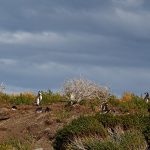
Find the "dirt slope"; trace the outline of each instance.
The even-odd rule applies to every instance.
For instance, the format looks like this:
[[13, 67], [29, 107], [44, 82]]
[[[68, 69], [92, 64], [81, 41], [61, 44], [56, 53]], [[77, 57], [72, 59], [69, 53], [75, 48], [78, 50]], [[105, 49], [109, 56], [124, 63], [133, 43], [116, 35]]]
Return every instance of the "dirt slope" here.
[[71, 108], [71, 111], [66, 108], [65, 105], [60, 103], [61, 104], [54, 104], [47, 106], [43, 106], [42, 108], [44, 111], [46, 107], [48, 107], [52, 110], [49, 112], [41, 112], [43, 113], [36, 112], [37, 106], [23, 105], [17, 106], [17, 110], [13, 110], [12, 111], [11, 106], [0, 106], [0, 143], [2, 143], [11, 139], [18, 139], [23, 142], [27, 143], [31, 145], [33, 149], [39, 148], [43, 148], [43, 150], [49, 150], [53, 149], [52, 147], [52, 143], [54, 139], [56, 131], [60, 128], [67, 123], [68, 123], [73, 119], [83, 114], [87, 114], [92, 112], [92, 110], [83, 106], [78, 106], [78, 105], [73, 108]]

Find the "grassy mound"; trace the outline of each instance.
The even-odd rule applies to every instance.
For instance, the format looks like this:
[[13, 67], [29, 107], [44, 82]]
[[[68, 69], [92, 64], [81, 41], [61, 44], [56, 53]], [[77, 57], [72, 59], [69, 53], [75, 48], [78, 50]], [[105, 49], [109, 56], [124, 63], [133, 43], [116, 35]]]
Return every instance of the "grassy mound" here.
[[65, 145], [71, 141], [69, 140], [72, 140], [74, 136], [81, 136], [79, 137], [93, 135], [97, 134], [103, 138], [105, 138], [107, 135], [107, 133], [105, 129], [101, 123], [95, 118], [90, 116], [86, 116], [88, 117], [81, 117], [72, 121], [69, 125], [66, 126], [62, 129], [57, 132], [56, 139], [54, 144], [54, 148], [58, 150], [61, 149], [61, 150], [65, 150]]
[[[66, 126], [62, 129], [57, 132], [56, 137], [54, 144], [54, 148], [57, 150], [74, 149], [78, 149], [79, 145], [85, 148], [86, 149], [93, 150], [91, 149], [98, 150], [116, 150], [114, 149], [123, 150], [130, 150], [131, 147], [136, 150], [144, 150], [145, 147], [146, 149], [146, 141], [145, 139], [149, 140], [149, 128], [146, 130], [144, 130], [144, 127], [149, 125], [150, 117], [136, 114], [121, 115], [115, 116], [111, 114], [96, 114], [95, 116], [91, 116], [81, 117], [72, 121], [69, 125]], [[120, 131], [114, 131], [115, 126], [120, 126], [123, 132], [119, 133], [115, 133]], [[109, 128], [113, 129], [112, 130], [112, 136], [108, 131]], [[91, 139], [90, 141], [91, 137], [95, 137], [95, 134], [97, 138], [92, 138], [92, 141]], [[75, 137], [77, 137], [76, 140], [75, 139], [74, 141]]]

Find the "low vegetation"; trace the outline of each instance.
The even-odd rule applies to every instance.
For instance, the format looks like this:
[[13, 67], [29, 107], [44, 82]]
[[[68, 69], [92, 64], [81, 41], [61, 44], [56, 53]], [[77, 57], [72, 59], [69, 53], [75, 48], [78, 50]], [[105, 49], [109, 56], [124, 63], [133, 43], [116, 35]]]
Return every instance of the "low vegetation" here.
[[0, 150], [32, 150], [31, 145], [30, 147], [29, 143], [23, 143], [17, 139], [9, 139], [9, 140], [4, 142], [0, 144]]
[[[39, 140], [42, 135], [45, 134], [43, 138], [48, 137], [48, 139], [55, 150], [145, 150], [147, 146], [150, 146], [150, 103], [146, 103], [143, 98], [132, 93], [128, 92], [124, 93], [120, 99], [114, 95], [108, 96], [108, 92], [101, 100], [100, 97], [92, 96], [89, 99], [85, 96], [80, 96], [76, 99], [78, 102], [74, 104], [68, 102], [68, 96], [70, 96], [70, 91], [65, 94], [55, 93], [49, 90], [47, 91], [42, 91], [43, 98], [41, 104], [42, 107], [49, 107], [53, 109], [50, 112], [44, 115], [43, 116], [44, 123], [39, 122], [41, 126], [38, 126], [38, 124], [33, 123], [31, 127], [26, 127], [24, 129], [26, 134], [29, 134], [25, 129], [26, 128], [31, 132], [28, 136], [32, 136], [34, 142]], [[35, 103], [36, 95], [37, 94], [29, 92], [16, 94], [7, 94], [1, 91], [0, 94], [0, 105], [6, 105], [10, 106], [14, 105], [23, 106], [33, 105]], [[15, 139], [7, 140], [0, 143], [0, 150], [30, 150], [32, 149], [30, 145], [32, 143], [24, 142], [17, 138]], [[110, 111], [107, 113], [102, 113], [100, 107], [101, 103], [105, 100], [107, 100]], [[31, 114], [37, 117], [37, 121], [42, 115], [38, 116], [35, 112]], [[40, 132], [35, 130], [33, 127], [39, 128]], [[43, 131], [41, 130], [42, 126], [47, 128]], [[75, 82], [70, 82], [73, 84]], [[29, 109], [25, 109], [26, 111]]]
[[54, 144], [54, 148], [57, 149], [65, 149], [65, 144], [69, 142], [75, 135], [78, 136], [88, 136], [92, 134], [94, 135], [95, 134], [103, 138], [107, 136], [107, 133], [105, 129], [102, 125], [102, 124], [99, 123], [98, 120], [93, 117], [89, 116], [85, 117], [81, 117], [72, 121], [71, 124], [70, 124], [66, 126], [62, 129], [57, 132], [56, 140]]
[[[36, 99], [36, 95], [37, 96], [35, 93], [27, 92], [16, 94], [8, 94], [0, 92], [0, 104], [4, 104], [19, 105], [23, 104], [27, 105], [31, 105], [35, 103]], [[65, 97], [64, 97], [58, 93], [54, 93], [49, 90], [47, 91], [42, 91], [43, 101], [42, 99], [42, 104], [45, 105], [54, 103], [61, 102], [65, 101]]]
[[[149, 141], [149, 128], [150, 117], [148, 116], [142, 116], [137, 114], [121, 115], [117, 115], [115, 116], [111, 114], [99, 114], [99, 113], [93, 116], [81, 117], [77, 119], [72, 121], [69, 125], [67, 125], [62, 129], [58, 131], [56, 137], [55, 141], [54, 146], [56, 150], [64, 150], [70, 147], [75, 147], [75, 143], [77, 144], [76, 147], [81, 146], [85, 148], [83, 149], [93, 149], [97, 150], [109, 149], [130, 150], [131, 146], [134, 150], [141, 150], [147, 147], [146, 142], [147, 141]], [[117, 130], [117, 127], [120, 127], [120, 130]], [[91, 141], [91, 137], [97, 137], [92, 139]], [[73, 139], [78, 139], [74, 141]], [[147, 126], [146, 130], [145, 126]], [[78, 138], [75, 137], [77, 136]]]

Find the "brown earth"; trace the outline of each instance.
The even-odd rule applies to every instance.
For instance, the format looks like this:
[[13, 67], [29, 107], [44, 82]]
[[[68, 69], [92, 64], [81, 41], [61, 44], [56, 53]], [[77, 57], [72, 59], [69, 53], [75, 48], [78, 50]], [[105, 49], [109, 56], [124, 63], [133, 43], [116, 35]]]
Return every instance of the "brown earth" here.
[[48, 107], [52, 110], [49, 112], [36, 112], [37, 106], [25, 105], [19, 105], [16, 110], [12, 110], [11, 106], [6, 105], [0, 106], [0, 144], [1, 144], [10, 140], [11, 139], [16, 139], [24, 143], [31, 145], [32, 149], [41, 148], [43, 148], [43, 150], [53, 150], [52, 144], [56, 134], [57, 130], [61, 128], [72, 120], [82, 115], [91, 114], [96, 112], [94, 111], [100, 111], [98, 110], [93, 110], [89, 107], [78, 105], [67, 107], [66, 108], [64, 103], [56, 103], [58, 104], [54, 104], [46, 106], [42, 106], [43, 110], [47, 107]]

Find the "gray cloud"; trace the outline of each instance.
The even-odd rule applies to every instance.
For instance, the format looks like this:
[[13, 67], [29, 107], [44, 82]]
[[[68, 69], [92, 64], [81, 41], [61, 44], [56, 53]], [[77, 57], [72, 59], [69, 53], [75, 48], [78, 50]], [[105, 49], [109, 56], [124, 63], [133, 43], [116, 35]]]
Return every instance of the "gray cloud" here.
[[23, 0], [17, 0], [11, 1], [8, 0], [0, 2], [0, 66], [1, 76], [0, 80], [8, 85], [10, 91], [30, 89], [32, 90], [47, 89], [58, 89], [65, 79], [75, 77], [79, 77], [81, 74], [101, 84], [108, 84], [114, 93], [120, 94], [125, 91], [130, 90], [138, 94], [148, 89], [150, 76], [149, 68], [150, 29], [150, 9], [146, 6], [150, 3], [145, 0], [107, 0], [109, 1], [89, 0], [68, 0], [33, 0], [29, 1]]

